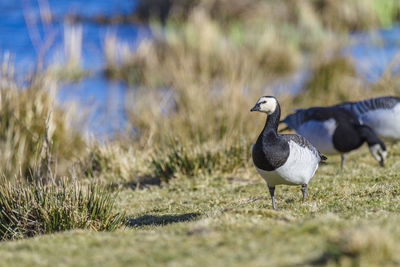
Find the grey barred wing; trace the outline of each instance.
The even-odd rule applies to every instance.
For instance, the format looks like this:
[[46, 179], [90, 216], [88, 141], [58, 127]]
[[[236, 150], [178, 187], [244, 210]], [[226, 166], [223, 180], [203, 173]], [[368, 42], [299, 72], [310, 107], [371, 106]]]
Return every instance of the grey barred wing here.
[[305, 138], [299, 135], [295, 134], [284, 134], [280, 136], [282, 137], [281, 138], [288, 142], [291, 141], [295, 142], [296, 144], [307, 149], [311, 152], [317, 157], [319, 158], [319, 161], [323, 161], [327, 159], [327, 157], [322, 154]]
[[346, 102], [338, 105], [336, 106], [341, 107], [350, 110], [356, 114], [362, 114], [373, 110], [382, 109], [391, 109], [399, 103], [400, 103], [400, 98], [391, 96], [387, 96], [383, 97], [380, 97], [363, 100], [356, 102]]

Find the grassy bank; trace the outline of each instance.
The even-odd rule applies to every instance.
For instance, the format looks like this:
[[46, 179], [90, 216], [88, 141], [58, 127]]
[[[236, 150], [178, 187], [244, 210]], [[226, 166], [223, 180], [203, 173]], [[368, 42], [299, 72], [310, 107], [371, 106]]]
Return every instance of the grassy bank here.
[[253, 266], [278, 265], [312, 265], [319, 264], [355, 266], [399, 265], [399, 230], [397, 222], [399, 218], [398, 174], [400, 166], [397, 162], [400, 147], [396, 145], [391, 147], [386, 169], [380, 168], [369, 155], [366, 148], [349, 156], [348, 164], [343, 172], [338, 173], [339, 157], [331, 157], [328, 165], [321, 166], [310, 184], [306, 204], [302, 205], [300, 187], [280, 186], [276, 192], [278, 211], [273, 211], [265, 184], [251, 167], [230, 177], [218, 175], [201, 175], [188, 179], [184, 176], [178, 177], [162, 187], [154, 186], [139, 190], [121, 189], [118, 198], [118, 210], [125, 211], [130, 221], [127, 227], [112, 233], [97, 233], [89, 231], [76, 231], [12, 242], [3, 243], [0, 249], [4, 264], [11, 266], [25, 266], [33, 263], [48, 266], [62, 262], [67, 265], [105, 265], [126, 266], [131, 264], [142, 265], [162, 265], [189, 266], [211, 264], [217, 266], [233, 265], [240, 266], [244, 264]]

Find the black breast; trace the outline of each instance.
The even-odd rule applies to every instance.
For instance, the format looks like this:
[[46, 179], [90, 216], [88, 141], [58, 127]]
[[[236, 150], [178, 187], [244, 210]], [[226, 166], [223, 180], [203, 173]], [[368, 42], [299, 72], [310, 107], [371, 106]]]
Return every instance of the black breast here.
[[332, 138], [332, 141], [335, 148], [337, 150], [344, 153], [356, 149], [362, 145], [364, 141], [360, 135], [357, 129], [357, 125], [359, 125], [357, 118], [354, 114], [347, 110], [340, 108], [329, 108], [334, 112], [334, 116], [333, 116], [337, 123], [337, 128], [336, 128]]
[[276, 134], [271, 131], [266, 133], [262, 132], [258, 138], [256, 143], [253, 148], [252, 155], [253, 161], [256, 167], [263, 170], [268, 171], [272, 171], [282, 166], [286, 161], [289, 156], [290, 151], [288, 143], [284, 140], [280, 140]]
[[356, 149], [362, 145], [364, 141], [356, 129], [354, 124], [344, 122], [340, 123], [339, 123], [334, 133], [332, 138], [333, 144], [336, 150], [337, 150], [344, 153]]
[[332, 140], [334, 148], [340, 152], [348, 152], [357, 148], [361, 146], [364, 141], [357, 130], [358, 121], [356, 116], [351, 112], [343, 108], [337, 107], [315, 107], [305, 110], [305, 116], [306, 120], [310, 120], [325, 121], [332, 119], [336, 120], [337, 126], [333, 135]]

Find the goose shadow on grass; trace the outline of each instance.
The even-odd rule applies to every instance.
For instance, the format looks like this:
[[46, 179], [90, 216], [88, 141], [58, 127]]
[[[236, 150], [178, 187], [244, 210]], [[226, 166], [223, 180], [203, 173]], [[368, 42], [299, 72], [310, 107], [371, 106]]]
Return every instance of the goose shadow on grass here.
[[127, 225], [130, 227], [136, 227], [152, 225], [157, 226], [162, 226], [174, 223], [192, 221], [199, 217], [202, 214], [198, 213], [184, 213], [186, 214], [174, 215], [144, 215], [139, 217], [133, 218], [127, 218]]

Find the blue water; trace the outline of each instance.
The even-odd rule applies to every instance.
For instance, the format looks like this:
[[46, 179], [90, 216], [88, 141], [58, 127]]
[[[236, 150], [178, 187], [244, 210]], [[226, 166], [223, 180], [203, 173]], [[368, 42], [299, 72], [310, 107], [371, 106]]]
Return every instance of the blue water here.
[[[25, 71], [34, 67], [37, 54], [35, 47], [43, 47], [46, 39], [54, 38], [46, 54], [46, 62], [54, 59], [63, 50], [64, 16], [68, 14], [74, 14], [84, 16], [90, 16], [99, 15], [110, 16], [114, 14], [122, 14], [131, 12], [134, 8], [136, 2], [132, 0], [60, 0], [0, 0], [0, 50], [3, 54], [8, 50], [14, 57], [17, 70]], [[103, 61], [101, 50], [104, 37], [108, 32], [114, 32], [120, 39], [133, 42], [136, 38], [138, 34], [138, 27], [127, 25], [121, 25], [115, 26], [83, 23], [83, 32], [82, 61], [83, 66], [91, 68], [99, 66]], [[41, 21], [39, 3], [45, 3], [40, 5], [42, 11], [48, 9], [52, 17], [52, 21], [47, 25]], [[31, 25], [28, 28], [27, 23]]]
[[[65, 15], [72, 14], [89, 17], [97, 15], [109, 16], [129, 13], [135, 8], [136, 0], [0, 0], [0, 56], [10, 55], [14, 62], [17, 74], [25, 73], [34, 69], [38, 53], [37, 47], [43, 47], [46, 40], [52, 38], [44, 59], [45, 64], [63, 61], [64, 49], [64, 27], [70, 27], [63, 19]], [[112, 33], [120, 40], [129, 43], [133, 46], [143, 37], [149, 37], [149, 31], [146, 27], [134, 25], [105, 25], [87, 22], [82, 22], [83, 40], [82, 44], [81, 65], [91, 71], [92, 75], [77, 83], [68, 83], [62, 84], [57, 99], [66, 106], [71, 101], [78, 102], [81, 109], [87, 113], [88, 121], [82, 128], [85, 132], [89, 132], [96, 136], [107, 136], [120, 129], [124, 126], [125, 118], [124, 112], [126, 85], [121, 82], [109, 81], [103, 77], [102, 72], [104, 64], [103, 42], [106, 35]], [[386, 68], [400, 52], [400, 25], [391, 28], [361, 33], [350, 34], [350, 43], [342, 52], [354, 58], [357, 70], [360, 76], [364, 77], [372, 83], [378, 79]], [[286, 76], [267, 86], [275, 92], [288, 89], [292, 92], [299, 92], [309, 73], [307, 67], [292, 75]], [[40, 11], [50, 10], [52, 18], [50, 24], [42, 23]], [[394, 71], [400, 71], [400, 64], [396, 63]]]
[[388, 29], [380, 29], [372, 31], [359, 33], [355, 33], [350, 36], [350, 45], [343, 52], [353, 57], [359, 75], [365, 78], [370, 82], [376, 81], [382, 74], [389, 65], [393, 65], [393, 72], [397, 74], [400, 70], [400, 24]]

